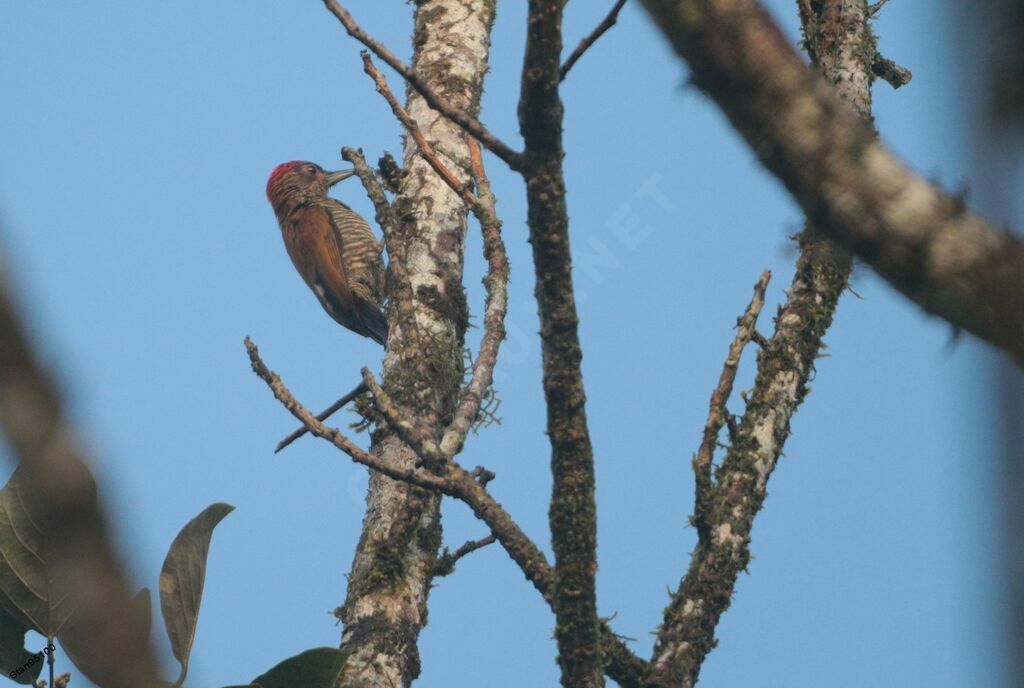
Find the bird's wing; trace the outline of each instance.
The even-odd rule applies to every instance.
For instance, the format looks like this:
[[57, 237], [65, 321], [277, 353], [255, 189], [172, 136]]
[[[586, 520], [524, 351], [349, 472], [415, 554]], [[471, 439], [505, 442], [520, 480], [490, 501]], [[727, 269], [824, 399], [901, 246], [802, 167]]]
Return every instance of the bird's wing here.
[[308, 205], [296, 209], [290, 216], [284, 236], [288, 252], [297, 269], [329, 314], [342, 325], [358, 332], [363, 331], [354, 307], [353, 291], [349, 282], [342, 257], [344, 248], [331, 216], [322, 206]]
[[334, 199], [329, 199], [322, 205], [329, 213], [337, 233], [338, 241], [344, 248], [342, 252], [345, 272], [349, 277], [352, 291], [378, 308], [382, 307], [385, 296], [385, 269], [376, 237], [367, 223], [360, 215], [344, 204]]

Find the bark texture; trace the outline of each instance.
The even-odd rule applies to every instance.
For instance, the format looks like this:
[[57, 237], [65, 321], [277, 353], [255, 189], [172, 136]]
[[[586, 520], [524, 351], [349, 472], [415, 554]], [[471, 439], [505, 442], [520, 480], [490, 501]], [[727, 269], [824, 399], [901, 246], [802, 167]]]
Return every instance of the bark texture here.
[[[778, 311], [775, 332], [759, 355], [757, 376], [743, 416], [732, 435], [732, 442], [712, 481], [710, 450], [695, 458], [698, 486], [694, 520], [699, 540], [689, 568], [667, 608], [650, 665], [652, 682], [661, 686], [694, 686], [703, 662], [716, 643], [714, 632], [720, 617], [730, 606], [737, 579], [750, 562], [750, 535], [755, 518], [767, 495], [767, 482], [778, 461], [790, 430], [790, 420], [807, 393], [807, 384], [838, 301], [847, 284], [852, 265], [849, 256], [809, 225], [801, 237], [801, 252], [786, 303]], [[801, 17], [811, 60], [864, 120], [870, 119], [873, 45], [865, 0], [826, 0], [801, 3]]]
[[[392, 331], [384, 364], [383, 385], [404, 416], [428, 428], [439, 428], [453, 410], [462, 378], [462, 349], [468, 314], [462, 280], [464, 243], [467, 221], [465, 204], [423, 161], [412, 138], [407, 138], [404, 154], [406, 171], [395, 206], [398, 222], [400, 254], [388, 257], [403, 264], [411, 289], [416, 323], [411, 327], [391, 309]], [[428, 596], [441, 540], [439, 494], [371, 472], [367, 513], [348, 584], [347, 600], [337, 613], [345, 625], [341, 646], [352, 652], [340, 685], [353, 687], [408, 686], [420, 673], [417, 638], [426, 621]], [[477, 112], [488, 59], [494, 5], [486, 0], [429, 0], [416, 4], [413, 68], [420, 78], [447, 101], [471, 113]], [[456, 175], [469, 167], [469, 152], [461, 128], [430, 109], [417, 93], [408, 93], [408, 109], [430, 142], [455, 159]], [[382, 424], [374, 432], [371, 452], [395, 466], [414, 468], [418, 457]]]
[[587, 424], [581, 366], [582, 354], [577, 331], [578, 319], [574, 298], [564, 177], [562, 138], [563, 106], [559, 96], [561, 41], [562, 0], [531, 0], [530, 5], [519, 114], [520, 126], [525, 142], [522, 171], [527, 184], [528, 218], [536, 277], [536, 296], [541, 324], [543, 382], [547, 411], [547, 429], [552, 449], [553, 488], [549, 514], [555, 560], [554, 606], [562, 685], [571, 688], [604, 685], [599, 624], [596, 609], [596, 513], [593, 455]]
[[[1024, 243], [966, 208], [961, 199], [950, 196], [908, 169], [876, 139], [869, 124], [861, 120], [824, 80], [807, 68], [760, 4], [754, 0], [643, 0], [644, 6], [692, 70], [694, 82], [717, 103], [767, 167], [785, 184], [815, 226], [873, 267], [884, 278], [923, 308], [1007, 351], [1024, 364]], [[874, 58], [874, 44], [866, 43], [859, 49]], [[801, 2], [815, 9], [823, 4], [817, 0]]]

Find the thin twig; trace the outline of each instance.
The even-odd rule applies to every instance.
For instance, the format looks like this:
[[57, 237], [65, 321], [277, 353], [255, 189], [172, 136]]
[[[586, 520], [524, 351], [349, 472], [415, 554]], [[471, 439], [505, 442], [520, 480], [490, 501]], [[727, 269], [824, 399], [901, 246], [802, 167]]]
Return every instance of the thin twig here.
[[[352, 401], [360, 395], [368, 391], [365, 383], [360, 383], [359, 385], [315, 416], [317, 420], [323, 422], [336, 412]], [[278, 453], [295, 441], [305, 435], [309, 430], [304, 424], [280, 442], [275, 449], [275, 453]]]
[[350, 35], [365, 46], [402, 76], [423, 98], [429, 106], [451, 120], [480, 141], [482, 145], [508, 164], [513, 170], [518, 170], [521, 164], [521, 154], [510, 147], [489, 131], [482, 123], [465, 112], [452, 107], [437, 95], [410, 67], [406, 65], [385, 46], [366, 33], [346, 10], [335, 0], [323, 0], [326, 7], [341, 23]]
[[879, 0], [871, 4], [868, 8], [868, 12], [867, 14], [868, 18], [874, 18], [882, 8], [886, 5], [889, 0]]
[[356, 173], [375, 209], [375, 219], [380, 228], [386, 241], [390, 235], [396, 234], [398, 221], [391, 203], [389, 202], [383, 186], [373, 170], [366, 162], [362, 150], [344, 146], [341, 150], [342, 159], [354, 165]]
[[501, 230], [501, 222], [496, 213], [496, 201], [484, 168], [480, 148], [474, 139], [468, 138], [471, 166], [477, 192], [477, 202], [473, 204], [472, 209], [481, 226], [484, 255], [489, 267], [484, 282], [486, 293], [484, 320], [484, 332], [474, 364], [470, 381], [462, 392], [461, 400], [441, 441], [441, 451], [448, 456], [453, 456], [461, 450], [472, 425], [478, 416], [482, 402], [492, 382], [501, 343], [506, 335], [504, 323], [507, 311], [507, 292], [510, 269]]
[[376, 89], [387, 101], [395, 115], [414, 139], [422, 156], [453, 191], [463, 198], [468, 207], [474, 205], [477, 201], [468, 190], [441, 161], [413, 118], [402, 106], [389, 87], [386, 79], [382, 73], [376, 68], [368, 51], [364, 50], [360, 52], [363, 62], [364, 72], [371, 77], [376, 85]]
[[543, 554], [474, 476], [456, 463], [448, 475], [439, 476], [417, 469], [409, 470], [396, 468], [392, 464], [357, 447], [338, 430], [324, 426], [298, 401], [276, 373], [270, 370], [262, 360], [255, 344], [247, 337], [245, 344], [253, 370], [269, 387], [277, 400], [316, 436], [325, 439], [357, 462], [380, 472], [386, 476], [457, 498], [466, 503], [491, 530], [530, 580], [547, 599], [553, 588], [552, 572]]
[[473, 552], [496, 542], [496, 538], [493, 534], [479, 540], [472, 540], [465, 543], [454, 552], [450, 552], [446, 547], [443, 554], [438, 559], [435, 566], [435, 576], [447, 576], [454, 572], [456, 563], [465, 556]]
[[569, 72], [575, 64], [583, 55], [600, 37], [617, 23], [619, 13], [627, 0], [618, 0], [608, 14], [594, 30], [580, 42], [573, 52], [560, 67], [560, 81], [564, 80]]
[[270, 370], [261, 359], [257, 348], [250, 338], [246, 337], [245, 344], [253, 370], [269, 387], [277, 400], [316, 436], [325, 439], [359, 463], [375, 470], [392, 479], [399, 480], [428, 489], [445, 492], [446, 484], [443, 479], [421, 470], [400, 468], [375, 455], [365, 452], [338, 430], [326, 426], [296, 399], [277, 374]]
[[501, 222], [496, 213], [496, 201], [485, 171], [478, 142], [473, 137], [467, 137], [471, 171], [477, 191], [477, 196], [470, 192], [443, 163], [423, 134], [415, 120], [401, 105], [389, 87], [386, 79], [376, 68], [368, 52], [363, 50], [362, 55], [365, 72], [373, 79], [377, 90], [387, 101], [396, 117], [417, 143], [421, 155], [450, 188], [461, 197], [480, 223], [484, 242], [484, 252], [488, 265], [488, 273], [484, 281], [487, 294], [484, 319], [484, 332], [479, 353], [474, 364], [470, 382], [463, 391], [461, 402], [443, 436], [440, 447], [445, 460], [449, 460], [461, 450], [473, 422], [477, 416], [484, 397], [493, 380], [493, 372], [501, 342], [505, 337], [504, 320], [507, 309], [507, 287], [509, 272], [507, 256], [501, 233]]
[[726, 406], [731, 395], [742, 352], [754, 336], [757, 320], [765, 302], [765, 292], [772, 273], [766, 270], [754, 286], [754, 295], [746, 310], [737, 322], [736, 335], [729, 349], [719, 381], [711, 396], [707, 421], [704, 429], [702, 442], [693, 460], [696, 484], [695, 513], [694, 519], [700, 540], [706, 540], [709, 534], [708, 510], [711, 504], [713, 487], [712, 478], [713, 457], [719, 433], [729, 416]]

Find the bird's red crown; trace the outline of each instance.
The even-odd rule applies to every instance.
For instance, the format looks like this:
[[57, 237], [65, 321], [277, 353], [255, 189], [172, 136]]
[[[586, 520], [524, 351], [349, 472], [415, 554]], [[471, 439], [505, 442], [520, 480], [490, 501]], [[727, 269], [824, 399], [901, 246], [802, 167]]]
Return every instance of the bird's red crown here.
[[270, 199], [272, 190], [281, 177], [292, 171], [297, 167], [303, 163], [303, 161], [289, 161], [276, 166], [271, 173], [267, 183], [266, 192], [268, 199]]

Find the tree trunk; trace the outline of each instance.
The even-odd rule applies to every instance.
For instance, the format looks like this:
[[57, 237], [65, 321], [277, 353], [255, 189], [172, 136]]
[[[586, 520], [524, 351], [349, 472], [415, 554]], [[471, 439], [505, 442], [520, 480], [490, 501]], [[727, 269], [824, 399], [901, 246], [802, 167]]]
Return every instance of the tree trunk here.
[[[405, 175], [394, 207], [399, 219], [401, 254], [388, 257], [404, 264], [412, 288], [416, 331], [402, 332], [392, 298], [389, 349], [384, 362], [383, 385], [404, 416], [436, 430], [452, 414], [463, 373], [462, 351], [468, 313], [462, 280], [467, 214], [463, 203], [418, 154], [417, 144], [407, 137], [404, 152]], [[347, 687], [408, 686], [421, 672], [416, 640], [426, 621], [428, 596], [441, 540], [440, 495], [372, 473], [363, 530], [350, 575], [347, 599], [337, 614], [345, 625], [341, 646], [352, 652], [340, 684]], [[487, 70], [494, 4], [485, 0], [429, 0], [416, 4], [413, 69], [437, 93], [454, 106], [474, 114], [478, 111], [484, 76]], [[469, 165], [468, 149], [461, 129], [429, 108], [419, 95], [409, 91], [408, 108], [429, 141], [457, 162], [449, 167], [460, 177]], [[371, 451], [396, 465], [412, 467], [418, 459], [382, 422], [373, 433]]]

